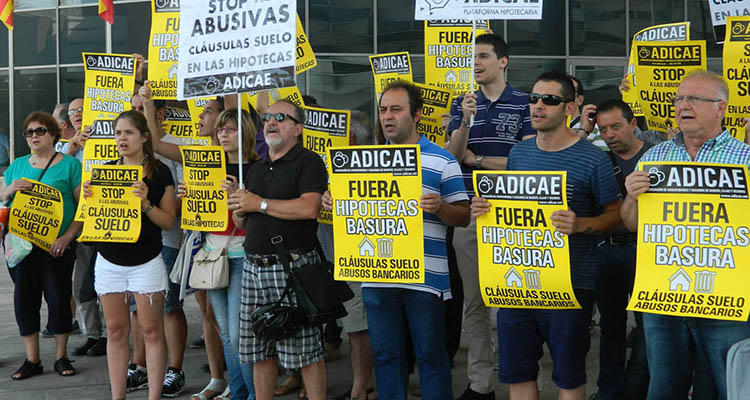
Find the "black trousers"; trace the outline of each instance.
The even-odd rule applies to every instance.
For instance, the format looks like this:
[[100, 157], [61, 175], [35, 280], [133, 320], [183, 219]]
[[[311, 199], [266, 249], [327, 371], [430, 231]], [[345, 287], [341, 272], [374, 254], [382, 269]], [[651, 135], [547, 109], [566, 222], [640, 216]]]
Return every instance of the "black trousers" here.
[[72, 243], [61, 257], [55, 259], [48, 253], [35, 245], [26, 258], [14, 268], [9, 268], [11, 278], [14, 283], [14, 303], [15, 315], [21, 336], [26, 336], [40, 331], [40, 313], [42, 294], [46, 302], [49, 314], [46, 329], [54, 334], [70, 333], [72, 326], [72, 318], [71, 305], [73, 264], [75, 257], [75, 243]]

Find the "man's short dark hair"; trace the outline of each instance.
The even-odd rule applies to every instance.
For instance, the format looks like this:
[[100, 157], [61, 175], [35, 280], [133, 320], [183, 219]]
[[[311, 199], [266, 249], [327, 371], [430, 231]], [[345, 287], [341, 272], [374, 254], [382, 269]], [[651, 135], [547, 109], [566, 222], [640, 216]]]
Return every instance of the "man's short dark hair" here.
[[219, 107], [219, 112], [223, 111], [225, 108], [225, 106], [224, 97], [220, 96], [217, 96], [214, 100], [218, 103]]
[[634, 119], [634, 114], [631, 107], [625, 102], [619, 99], [612, 99], [608, 100], [597, 106], [597, 113], [607, 112], [613, 110], [618, 109], [621, 113], [623, 118], [629, 123]]
[[396, 80], [387, 85], [384, 89], [378, 102], [379, 106], [383, 95], [390, 90], [401, 89], [405, 90], [407, 93], [409, 98], [410, 116], [415, 117], [417, 110], [421, 111], [423, 106], [423, 98], [421, 93], [421, 89], [406, 81], [400, 80]]
[[294, 118], [298, 120], [300, 124], [304, 124], [305, 122], [305, 112], [303, 108], [291, 101], [287, 99], [281, 99], [276, 102], [279, 103], [283, 103], [288, 104], [294, 107], [295, 110], [294, 115], [295, 113]]
[[312, 96], [308, 95], [302, 95], [302, 100], [306, 106], [319, 107], [319, 105], [316, 98]]
[[492, 33], [483, 34], [476, 37], [476, 44], [486, 44], [491, 45], [498, 59], [509, 56], [509, 52], [508, 47], [504, 39], [500, 36]]
[[59, 109], [59, 115], [53, 115], [54, 118], [59, 119], [67, 124], [68, 126], [72, 128], [72, 123], [69, 116], [68, 111], [70, 103], [61, 103], [56, 106], [56, 109]]
[[569, 75], [561, 71], [550, 71], [542, 74], [536, 79], [533, 86], [537, 83], [541, 81], [548, 82], [556, 82], [560, 84], [562, 88], [562, 97], [566, 98], [569, 101], [573, 101], [575, 97], [575, 89]]
[[572, 75], [569, 75], [569, 78], [573, 81], [576, 94], [576, 95], [581, 96], [585, 95], [584, 94], [584, 88], [581, 81], [576, 77]]

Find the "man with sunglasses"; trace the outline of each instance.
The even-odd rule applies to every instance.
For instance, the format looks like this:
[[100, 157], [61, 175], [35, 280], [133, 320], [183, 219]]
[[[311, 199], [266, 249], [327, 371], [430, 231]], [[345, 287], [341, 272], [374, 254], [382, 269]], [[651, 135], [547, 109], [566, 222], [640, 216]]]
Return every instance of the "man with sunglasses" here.
[[236, 225], [246, 227], [244, 247], [247, 256], [244, 263], [240, 316], [240, 361], [254, 363], [254, 384], [258, 400], [272, 400], [278, 372], [277, 357], [284, 368], [300, 368], [310, 400], [324, 400], [326, 393], [326, 374], [320, 330], [316, 327], [304, 327], [292, 338], [275, 341], [254, 335], [250, 326], [250, 315], [255, 308], [271, 304], [280, 298], [286, 285], [286, 275], [276, 246], [270, 242], [272, 237], [282, 236], [283, 246], [289, 254], [289, 268], [294, 269], [320, 260], [316, 250], [317, 217], [321, 203], [321, 195], [327, 188], [327, 174], [321, 158], [315, 153], [302, 147], [300, 142], [305, 116], [301, 108], [286, 100], [280, 100], [269, 107], [268, 112], [261, 115], [265, 140], [268, 146], [268, 155], [251, 165], [245, 180], [246, 189], [234, 192], [229, 199], [229, 205]]
[[[475, 169], [505, 170], [508, 154], [513, 146], [521, 140], [532, 137], [535, 133], [530, 125], [528, 100], [525, 93], [515, 90], [507, 84], [505, 75], [508, 62], [508, 48], [501, 36], [494, 34], [485, 34], [476, 37], [474, 76], [481, 89], [455, 99], [451, 108], [451, 119], [447, 130], [451, 136], [445, 147], [460, 161], [467, 197], [473, 197], [472, 173]], [[455, 228], [453, 239], [459, 272], [463, 283], [464, 301], [464, 320], [468, 349], [467, 374], [469, 385], [459, 400], [494, 400], [493, 381], [494, 354], [487, 350], [492, 348], [489, 311], [484, 305], [479, 291], [477, 261], [476, 224], [473, 219], [467, 228]]]
[[[727, 399], [727, 386], [726, 355], [732, 345], [750, 336], [750, 323], [687, 317], [680, 317], [643, 313], [643, 323], [646, 339], [646, 352], [651, 374], [648, 395], [649, 400], [686, 398], [690, 388], [693, 360], [696, 354], [704, 355], [717, 387], [720, 399]], [[722, 125], [729, 95], [727, 85], [720, 75], [703, 70], [691, 73], [683, 79], [673, 100], [676, 120], [680, 130], [673, 138], [654, 147], [644, 154], [640, 161], [706, 162], [750, 165], [750, 146], [734, 139]], [[637, 170], [625, 178], [627, 193], [621, 212], [623, 222], [630, 231], [636, 231], [638, 226], [638, 196], [650, 189], [649, 173]]]
[[[498, 330], [499, 374], [500, 382], [510, 384], [510, 399], [537, 399], [538, 361], [543, 353], [542, 345], [547, 342], [553, 361], [553, 380], [560, 389], [559, 398], [581, 400], [585, 398], [585, 359], [590, 343], [588, 328], [593, 304], [598, 260], [595, 250], [602, 233], [612, 229], [620, 223], [619, 210], [621, 201], [611, 162], [604, 153], [568, 129], [566, 120], [575, 107], [573, 86], [567, 75], [561, 72], [550, 72], [541, 75], [537, 80], [529, 97], [532, 127], [538, 131], [537, 139], [520, 142], [512, 149], [508, 159], [507, 170], [528, 171], [567, 171], [566, 192], [568, 209], [556, 211], [551, 215], [551, 224], [560, 232], [568, 235], [572, 283], [576, 297], [582, 308], [577, 310], [556, 310], [500, 308], [498, 312]], [[487, 199], [476, 197], [471, 201], [472, 217], [478, 217], [490, 211]]]

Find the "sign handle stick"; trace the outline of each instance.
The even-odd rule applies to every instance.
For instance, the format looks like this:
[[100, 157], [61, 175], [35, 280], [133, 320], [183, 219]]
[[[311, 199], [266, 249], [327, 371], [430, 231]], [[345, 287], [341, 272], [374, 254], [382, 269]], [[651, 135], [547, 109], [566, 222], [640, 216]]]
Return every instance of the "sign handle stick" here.
[[[473, 89], [475, 85], [474, 68], [475, 70], [475, 57], [476, 35], [476, 21], [472, 18], [472, 44], [471, 63], [470, 62], [471, 69], [471, 83], [469, 92], [473, 92]], [[473, 113], [470, 117], [470, 121], [469, 126], [473, 126], [474, 120], [475, 115]]]
[[239, 91], [237, 94], [237, 104], [238, 114], [237, 118], [238, 132], [238, 179], [239, 179], [238, 186], [239, 189], [244, 189], [243, 171], [242, 167], [243, 161], [243, 152], [242, 125], [242, 99], [241, 94]]

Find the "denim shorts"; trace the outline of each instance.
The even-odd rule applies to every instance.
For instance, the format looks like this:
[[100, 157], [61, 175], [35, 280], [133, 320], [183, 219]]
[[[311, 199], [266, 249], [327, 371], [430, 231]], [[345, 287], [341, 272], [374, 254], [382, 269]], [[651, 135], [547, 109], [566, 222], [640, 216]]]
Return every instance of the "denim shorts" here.
[[97, 254], [94, 271], [95, 275], [95, 289], [98, 295], [101, 296], [112, 293], [134, 293], [147, 294], [167, 291], [168, 279], [165, 266], [161, 254], [144, 264], [133, 266], [121, 266], [112, 263], [99, 254]]
[[576, 310], [548, 310], [499, 308], [497, 319], [499, 366], [499, 382], [508, 384], [536, 381], [539, 369], [538, 361], [543, 355], [543, 344], [547, 342], [553, 363], [553, 380], [560, 389], [574, 389], [586, 383], [585, 363], [586, 355], [590, 347], [589, 325], [594, 299], [593, 292], [585, 290], [575, 290], [575, 295], [583, 309]]

